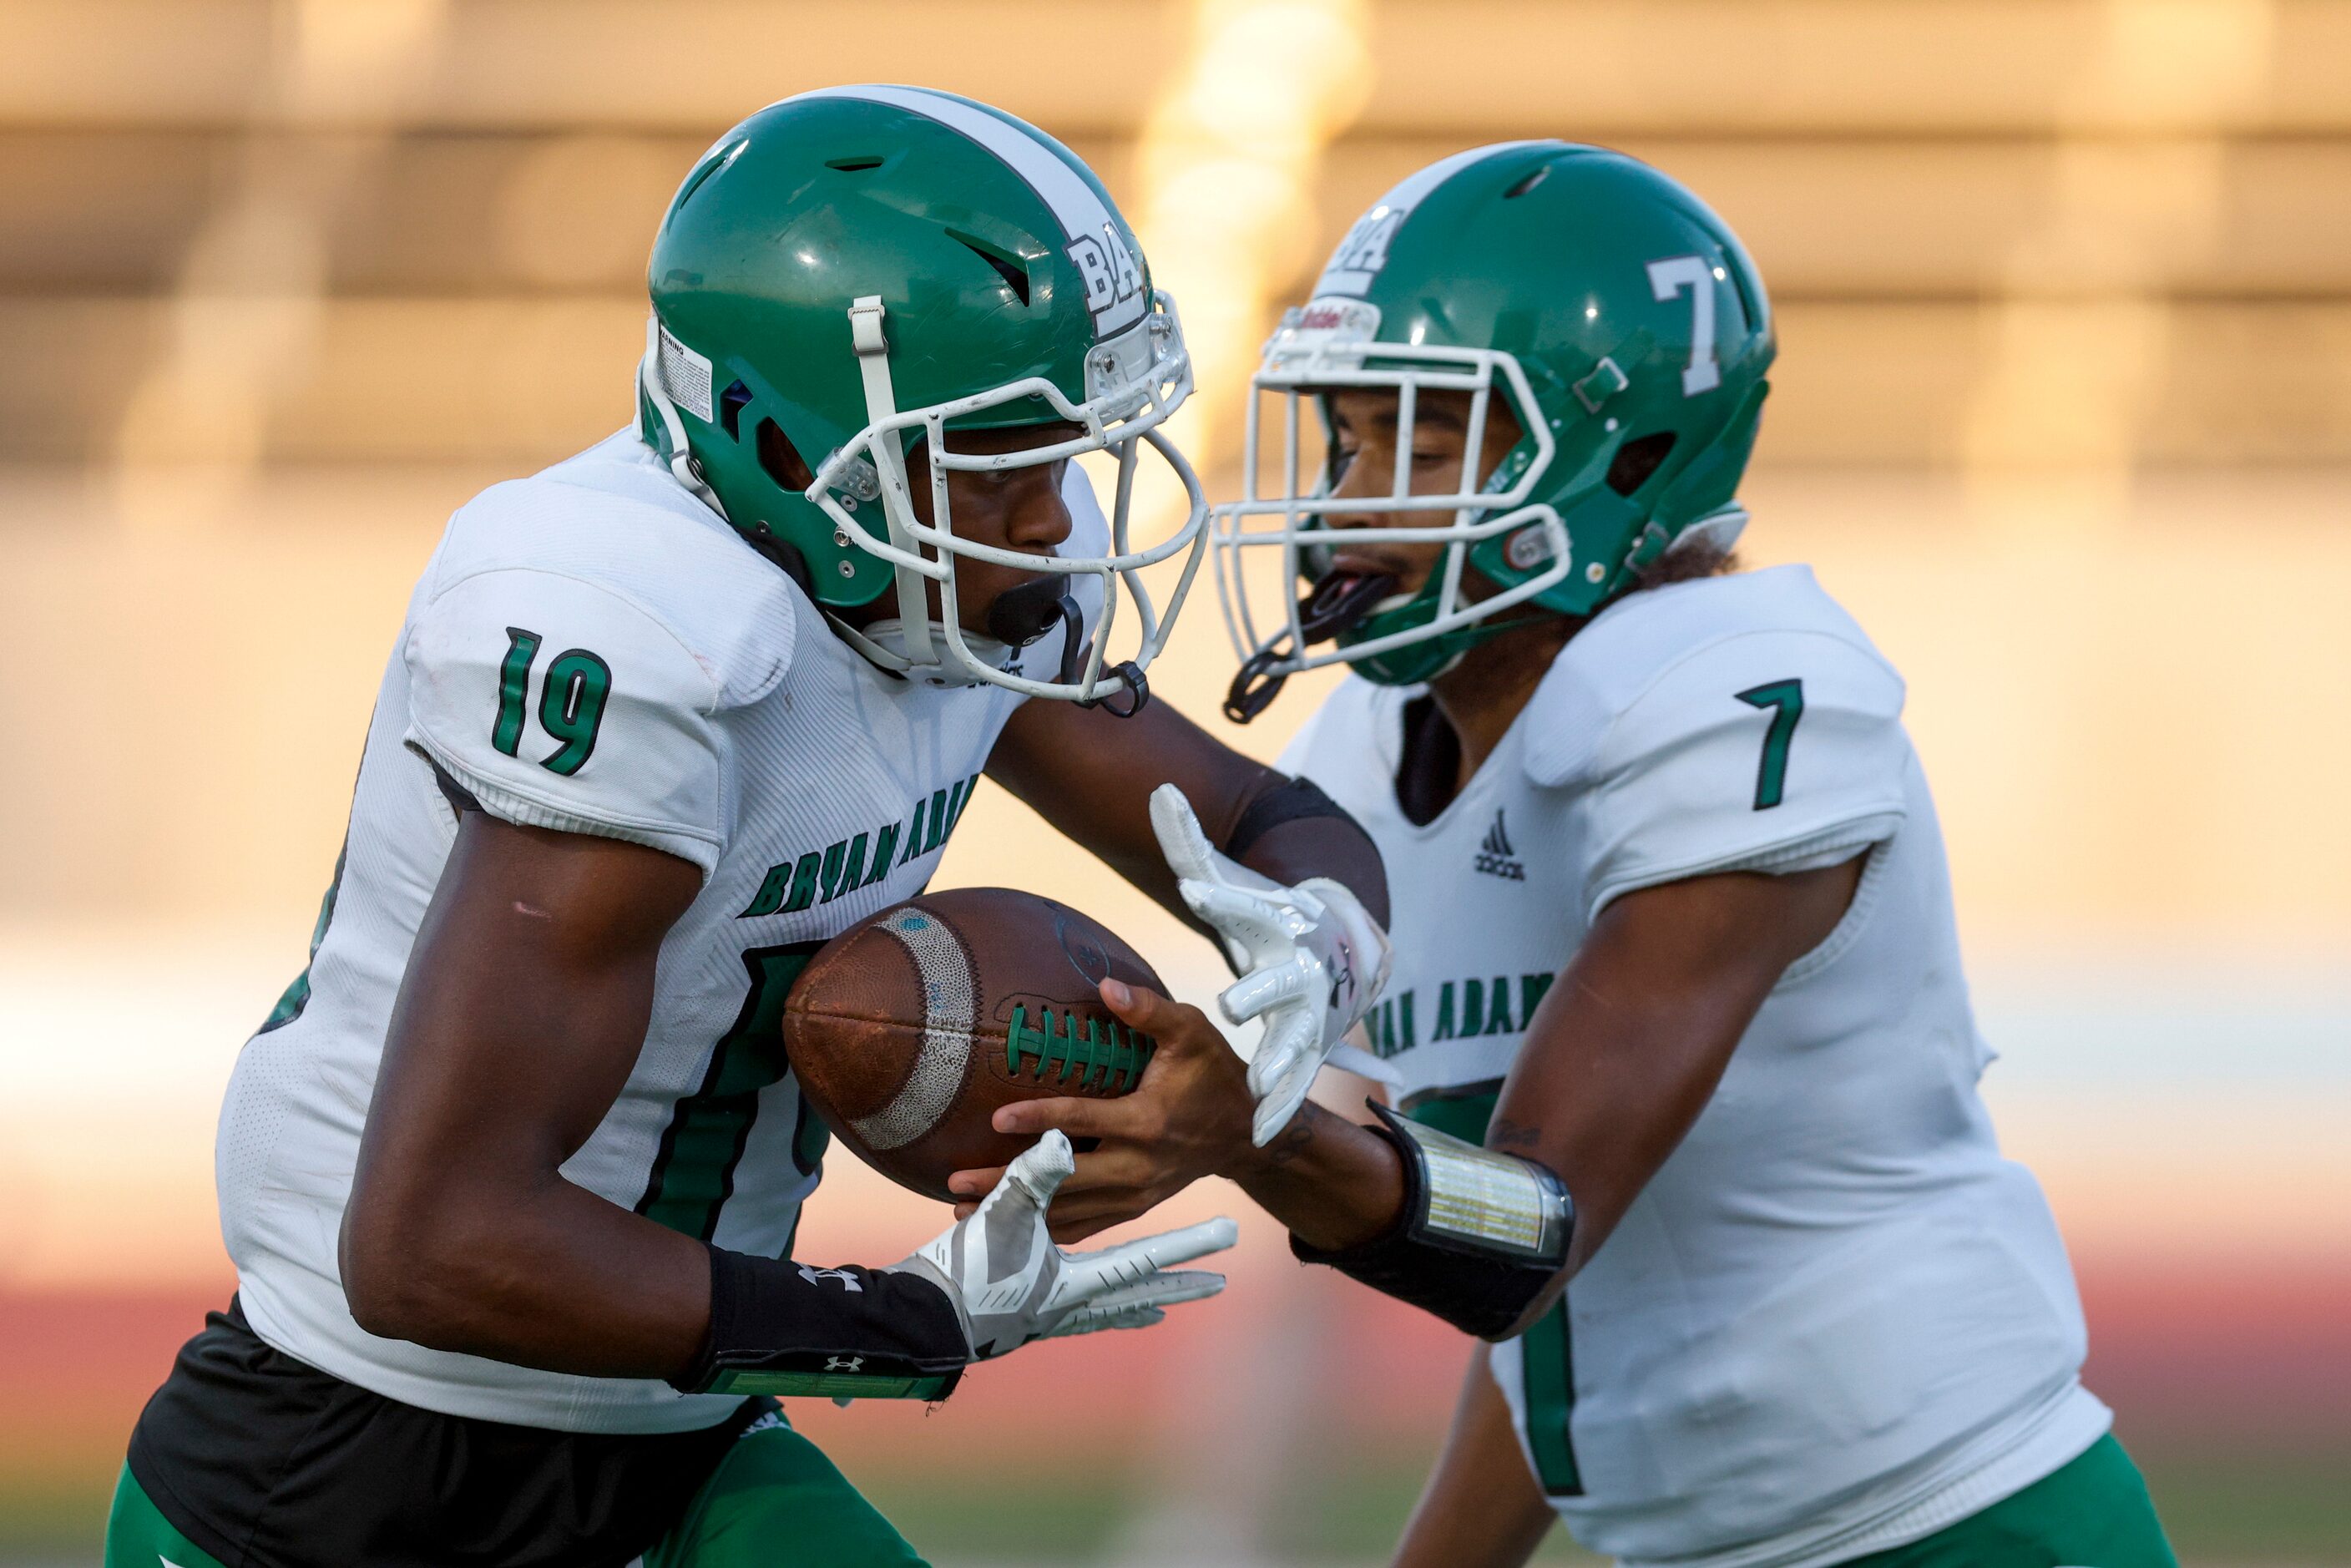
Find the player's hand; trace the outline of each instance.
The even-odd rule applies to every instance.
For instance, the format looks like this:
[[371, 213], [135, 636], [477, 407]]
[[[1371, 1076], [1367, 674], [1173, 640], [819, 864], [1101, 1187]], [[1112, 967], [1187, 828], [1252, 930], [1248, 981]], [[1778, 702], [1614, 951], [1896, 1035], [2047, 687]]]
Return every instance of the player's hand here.
[[[1155, 1041], [1154, 1054], [1134, 1091], [1115, 1099], [1065, 1097], [1018, 1102], [997, 1108], [991, 1123], [998, 1132], [1022, 1137], [1055, 1132], [1099, 1143], [1081, 1155], [1052, 1205], [1049, 1221], [1054, 1239], [1070, 1243], [1139, 1217], [1203, 1176], [1228, 1173], [1253, 1155], [1251, 1126], [1256, 1106], [1244, 1066], [1212, 1022], [1199, 1010], [1151, 991], [1106, 979], [1099, 989], [1112, 1013]], [[950, 1190], [976, 1197], [998, 1183], [1003, 1170], [960, 1171], [949, 1178]], [[957, 1205], [959, 1216], [970, 1212], [969, 1202]]]
[[1092, 1252], [1063, 1252], [1048, 1235], [1043, 1215], [1074, 1165], [1071, 1145], [1055, 1131], [1017, 1157], [975, 1210], [893, 1269], [919, 1274], [940, 1286], [956, 1306], [976, 1360], [1000, 1355], [1039, 1338], [1155, 1324], [1168, 1305], [1214, 1295], [1226, 1284], [1219, 1273], [1167, 1269], [1233, 1246], [1238, 1227], [1227, 1217]]
[[1265, 1031], [1249, 1066], [1249, 1084], [1258, 1102], [1253, 1123], [1253, 1142], [1263, 1148], [1295, 1117], [1328, 1053], [1372, 1007], [1387, 977], [1390, 956], [1386, 935], [1348, 888], [1323, 877], [1284, 887], [1215, 851], [1180, 789], [1165, 783], [1154, 791], [1150, 805], [1154, 830], [1187, 906], [1220, 936], [1240, 977], [1219, 997], [1219, 1009], [1234, 1025], [1262, 1017]]

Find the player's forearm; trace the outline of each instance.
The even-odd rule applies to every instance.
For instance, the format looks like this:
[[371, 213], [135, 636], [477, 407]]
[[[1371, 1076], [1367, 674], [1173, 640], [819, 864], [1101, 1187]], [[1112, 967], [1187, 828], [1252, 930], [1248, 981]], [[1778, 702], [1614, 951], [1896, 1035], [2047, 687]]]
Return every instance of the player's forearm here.
[[356, 1320], [370, 1333], [539, 1369], [601, 1376], [669, 1377], [691, 1364], [707, 1331], [710, 1308], [708, 1252], [695, 1239], [632, 1214], [550, 1172], [533, 1179], [458, 1167], [446, 1168], [434, 1179], [355, 1200], [342, 1250], [346, 1289]]
[[1301, 813], [1296, 807], [1310, 804], [1299, 792], [1270, 800], [1292, 781], [1230, 748], [1166, 705], [1155, 704], [1129, 721], [1065, 703], [1029, 702], [1015, 712], [989, 758], [987, 775], [1186, 923], [1204, 930], [1181, 898], [1154, 831], [1149, 803], [1153, 790], [1171, 782], [1182, 790], [1215, 847], [1284, 884], [1323, 876], [1346, 885], [1378, 922], [1386, 923], [1389, 899], [1377, 850], [1359, 826], [1323, 801], [1331, 815]]
[[[1244, 841], [1235, 858], [1248, 867], [1286, 885], [1324, 877], [1348, 888], [1384, 928], [1390, 919], [1389, 894], [1382, 859], [1369, 836], [1350, 816], [1320, 814], [1285, 820]], [[1249, 824], [1245, 816], [1239, 827], [1246, 833]], [[1273, 774], [1281, 785], [1290, 782]]]
[[1393, 1568], [1520, 1568], [1552, 1528], [1553, 1514], [1531, 1478], [1511, 1427], [1508, 1409], [1489, 1369], [1489, 1348], [1480, 1344], [1468, 1367], [1446, 1445], [1400, 1541]]
[[1395, 1226], [1405, 1197], [1404, 1173], [1395, 1147], [1378, 1135], [1310, 1102], [1274, 1141], [1227, 1173], [1254, 1201], [1309, 1246], [1322, 1250], [1344, 1250], [1372, 1240]]
[[586, 1143], [624, 1087], [647, 1035], [661, 937], [701, 883], [694, 866], [639, 845], [515, 827], [468, 810], [413, 951], [375, 1080], [340, 1243], [346, 1299], [361, 1327], [376, 1333], [540, 1368], [606, 1375], [665, 1375], [690, 1362], [709, 1322], [709, 1262], [704, 1246], [563, 1179], [561, 1166]]

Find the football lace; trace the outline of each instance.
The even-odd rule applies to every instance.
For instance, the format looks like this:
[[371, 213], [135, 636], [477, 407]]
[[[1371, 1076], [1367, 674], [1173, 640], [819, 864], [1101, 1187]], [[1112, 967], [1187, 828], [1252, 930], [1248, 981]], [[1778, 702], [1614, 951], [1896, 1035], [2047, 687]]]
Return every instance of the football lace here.
[[1156, 1048], [1152, 1037], [1127, 1029], [1116, 1020], [1071, 1008], [1061, 1010], [1057, 1028], [1055, 1009], [1048, 1003], [1038, 1008], [1039, 1022], [1030, 1023], [1027, 1004], [1015, 1003], [1006, 1030], [1006, 1071], [1016, 1077], [1022, 1073], [1024, 1060], [1034, 1063], [1034, 1075], [1040, 1082], [1058, 1067], [1057, 1084], [1069, 1084], [1072, 1072], [1078, 1073], [1077, 1087], [1088, 1091], [1110, 1090], [1122, 1092], [1137, 1082]]

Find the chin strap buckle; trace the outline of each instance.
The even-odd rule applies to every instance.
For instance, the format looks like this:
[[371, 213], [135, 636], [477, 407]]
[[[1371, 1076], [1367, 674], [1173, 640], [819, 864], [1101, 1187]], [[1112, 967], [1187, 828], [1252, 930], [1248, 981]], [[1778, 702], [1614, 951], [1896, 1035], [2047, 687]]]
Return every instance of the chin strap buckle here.
[[[1012, 648], [1025, 648], [1059, 625], [1063, 636], [1056, 681], [1063, 686], [1076, 686], [1082, 679], [1092, 645], [1080, 640], [1084, 628], [1082, 614], [1073, 594], [1067, 591], [1062, 579], [1040, 578], [1000, 593], [988, 612], [988, 634]], [[1108, 670], [1109, 676], [1121, 684], [1127, 701], [1124, 706], [1113, 706], [1116, 694], [1101, 697], [1072, 698], [1081, 708], [1101, 707], [1120, 719], [1135, 716], [1149, 701], [1149, 687], [1140, 665], [1129, 660]]]
[[853, 350], [861, 358], [887, 354], [887, 345], [883, 328], [884, 308], [880, 296], [864, 296], [854, 299], [848, 312], [852, 329]]
[[[1140, 665], [1130, 659], [1108, 670], [1109, 677], [1121, 683], [1127, 698], [1124, 707], [1114, 706], [1111, 696], [1074, 698], [1076, 705], [1083, 708], [1100, 707], [1115, 718], [1130, 718], [1141, 711], [1151, 698], [1147, 681]], [[1091, 644], [1082, 644], [1077, 640], [1082, 628], [1082, 618], [1073, 596], [1065, 593], [1059, 599], [1057, 609], [1065, 634], [1057, 680], [1062, 685], [1074, 685], [1081, 680]]]
[[1263, 712], [1279, 695], [1288, 677], [1287, 672], [1270, 673], [1274, 665], [1285, 662], [1286, 656], [1270, 645], [1249, 657], [1237, 674], [1221, 706], [1224, 715], [1233, 723], [1246, 725]]
[[1115, 706], [1110, 696], [1075, 699], [1079, 706], [1088, 708], [1101, 707], [1113, 717], [1131, 718], [1149, 703], [1150, 692], [1144, 672], [1134, 661], [1124, 661], [1107, 672], [1112, 678], [1120, 682], [1128, 697], [1124, 707]]
[[1292, 670], [1275, 666], [1288, 664], [1304, 647], [1334, 638], [1361, 622], [1396, 590], [1397, 579], [1390, 574], [1330, 573], [1318, 581], [1298, 606], [1299, 648], [1292, 653], [1280, 652], [1282, 638], [1278, 636], [1244, 662], [1228, 688], [1221, 711], [1235, 724], [1249, 724], [1275, 700]]

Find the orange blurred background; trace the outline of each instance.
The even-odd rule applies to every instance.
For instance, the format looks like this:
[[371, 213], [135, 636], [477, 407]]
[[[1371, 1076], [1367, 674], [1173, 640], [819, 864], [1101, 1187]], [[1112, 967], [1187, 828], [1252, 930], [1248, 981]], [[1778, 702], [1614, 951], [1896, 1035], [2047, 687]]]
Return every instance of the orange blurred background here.
[[[448, 512], [475, 489], [583, 447], [629, 418], [651, 225], [694, 154], [759, 104], [838, 80], [909, 80], [986, 98], [1058, 133], [1102, 172], [1183, 308], [1203, 387], [1174, 432], [1226, 495], [1254, 346], [1354, 213], [1409, 169], [1464, 145], [1543, 134], [1617, 144], [1690, 182], [1742, 233], [1775, 293], [1783, 350], [1749, 498], [1750, 561], [1810, 560], [1910, 678], [1909, 722], [1940, 794], [2006, 1144], [2043, 1176], [2073, 1246], [2092, 1317], [2091, 1382], [2113, 1403], [2191, 1563], [2351, 1561], [2351, 3], [2316, 0], [4, 0], [0, 13], [0, 1562], [89, 1563], [124, 1433], [177, 1345], [231, 1286], [211, 1207], [211, 1124], [235, 1052], [296, 968], [334, 858], [364, 722], [403, 601]], [[944, 1408], [794, 1411], [930, 1552], [956, 1561], [1265, 1562], [1380, 1556], [1434, 1447], [1466, 1347], [1434, 1322], [1301, 1271], [1231, 1193], [1201, 1190], [1177, 1207], [1244, 1216], [1231, 1291], [1151, 1333], [1043, 1347], [979, 1374]], [[1033, 885], [1107, 918], [1197, 998], [1219, 974], [1208, 950], [993, 789], [982, 789], [937, 880]], [[803, 1234], [810, 1258], [894, 1258], [940, 1217], [839, 1157]], [[1213, 717], [1230, 655], [1205, 596], [1154, 678], [1160, 695], [1267, 757], [1311, 705], [1295, 695], [1247, 732]]]

